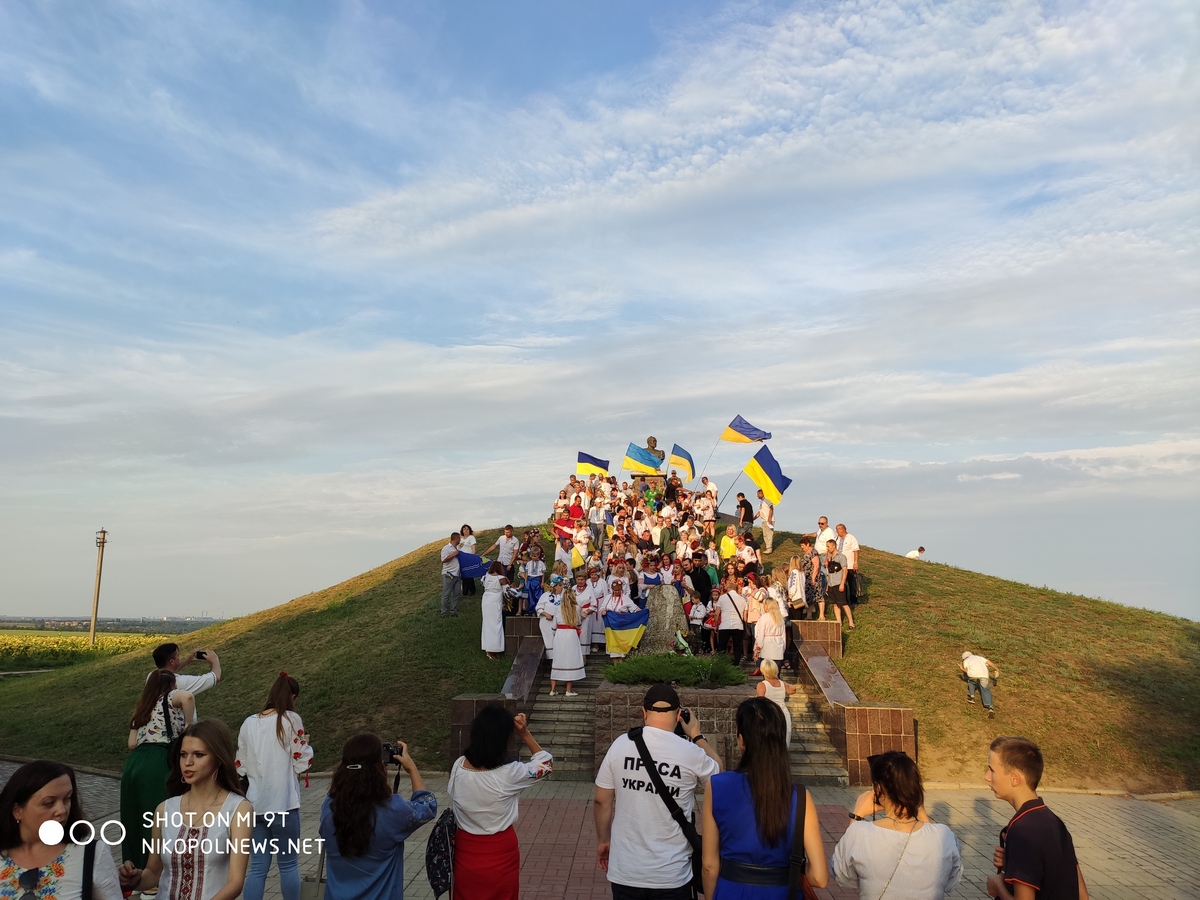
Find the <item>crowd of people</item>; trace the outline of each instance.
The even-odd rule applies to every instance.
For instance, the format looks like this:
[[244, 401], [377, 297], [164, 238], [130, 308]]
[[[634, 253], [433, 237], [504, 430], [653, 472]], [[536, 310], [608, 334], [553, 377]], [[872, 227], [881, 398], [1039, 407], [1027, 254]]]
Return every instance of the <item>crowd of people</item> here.
[[[832, 618], [855, 630], [854, 611], [860, 594], [859, 543], [843, 523], [831, 528], [827, 517], [820, 517], [813, 532], [801, 536], [798, 551], [785, 559], [769, 559], [774, 555], [775, 509], [760, 489], [756, 506], [742, 493], [737, 493], [736, 522], [720, 522], [718, 486], [705, 476], [689, 491], [674, 470], [666, 479], [618, 482], [615, 476], [572, 476], [555, 498], [545, 529], [531, 528], [518, 537], [510, 524], [484, 553], [499, 552], [483, 582], [481, 648], [494, 659], [504, 652], [504, 618], [508, 615], [539, 617], [547, 655], [555, 664], [549, 692], [556, 695], [559, 681], [567, 685], [563, 696], [574, 697], [573, 682], [583, 674], [585, 657], [595, 650], [619, 659], [631, 648], [604, 626], [607, 614], [645, 610], [650, 589], [661, 584], [675, 587], [686, 621], [692, 653], [727, 652], [737, 665], [746, 657], [756, 661], [758, 675], [764, 660], [795, 667], [799, 663], [790, 652], [797, 620]], [[443, 615], [455, 615], [464, 583], [457, 558], [472, 531], [465, 524], [442, 549]]]

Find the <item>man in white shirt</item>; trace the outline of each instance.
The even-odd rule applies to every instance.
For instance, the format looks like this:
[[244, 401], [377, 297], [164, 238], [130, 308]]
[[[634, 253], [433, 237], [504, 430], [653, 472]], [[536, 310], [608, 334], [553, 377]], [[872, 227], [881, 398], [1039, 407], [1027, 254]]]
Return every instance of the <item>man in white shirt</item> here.
[[999, 675], [998, 668], [984, 656], [975, 654], [968, 650], [963, 652], [960, 668], [967, 676], [968, 703], [973, 705], [975, 692], [979, 691], [983, 705], [987, 711], [990, 719], [994, 717], [993, 699], [989, 683], [989, 669], [994, 672], [993, 679]]
[[509, 524], [504, 527], [503, 533], [494, 544], [481, 554], [485, 556], [493, 550], [498, 550], [497, 558], [506, 571], [506, 577], [512, 582], [514, 581], [513, 562], [521, 541], [515, 537], [513, 525]]
[[905, 555], [906, 558], [919, 560], [923, 559], [923, 555], [926, 549], [922, 546], [916, 550], [910, 551]]
[[442, 579], [441, 617], [457, 616], [457, 606], [462, 590], [462, 583], [460, 563], [458, 558], [461, 536], [457, 531], [450, 534], [450, 542], [441, 549]]
[[814, 534], [814, 546], [822, 555], [825, 551], [827, 541], [831, 540], [837, 543], [837, 536], [834, 530], [829, 527], [827, 517], [821, 516], [818, 521], [818, 526], [817, 530]]
[[[594, 798], [598, 866], [608, 874], [614, 900], [690, 900], [692, 846], [669, 812], [648, 775], [634, 739], [628, 733], [615, 739], [598, 770]], [[683, 720], [677, 691], [662, 683], [651, 686], [644, 697], [642, 738], [664, 784], [688, 820], [693, 815], [695, 790], [720, 771], [719, 763], [694, 714]], [[679, 737], [673, 730], [680, 723], [687, 737]]]
[[[171, 642], [158, 645], [152, 654], [156, 668], [169, 670], [176, 675], [176, 689], [187, 691], [195, 696], [214, 687], [222, 676], [221, 664], [217, 653], [212, 650], [196, 650], [185, 659], [181, 659], [178, 644]], [[210, 671], [201, 675], [184, 674], [179, 670], [195, 661], [207, 662], [210, 666]], [[199, 720], [199, 715], [195, 712], [195, 719]]]
[[764, 490], [757, 490], [757, 496], [760, 502], [759, 509], [755, 516], [760, 522], [763, 540], [763, 549], [766, 554], [771, 554], [773, 550], [774, 512], [774, 507], [765, 497]]
[[705, 476], [702, 476], [701, 481], [702, 485], [701, 490], [706, 493], [711, 493], [715, 503], [719, 503], [719, 491], [716, 483], [712, 481]]
[[845, 587], [848, 601], [852, 607], [857, 604], [858, 590], [858, 572], [859, 544], [856, 538], [848, 532], [847, 527], [840, 522], [836, 527], [838, 552], [846, 556], [846, 583]]

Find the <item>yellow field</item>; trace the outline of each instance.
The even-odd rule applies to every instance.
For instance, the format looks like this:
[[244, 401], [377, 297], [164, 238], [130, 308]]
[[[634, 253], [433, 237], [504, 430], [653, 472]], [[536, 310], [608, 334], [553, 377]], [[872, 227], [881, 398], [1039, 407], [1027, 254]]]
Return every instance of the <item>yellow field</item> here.
[[0, 634], [0, 671], [6, 671], [63, 666], [120, 654], [139, 649], [153, 647], [165, 639], [160, 635], [105, 634], [98, 635], [95, 647], [90, 646], [87, 634], [11, 630]]

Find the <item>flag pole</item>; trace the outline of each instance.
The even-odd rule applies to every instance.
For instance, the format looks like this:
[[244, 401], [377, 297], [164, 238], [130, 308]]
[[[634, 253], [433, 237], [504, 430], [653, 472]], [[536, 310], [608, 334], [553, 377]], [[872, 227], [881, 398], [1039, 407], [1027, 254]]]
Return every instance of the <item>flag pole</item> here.
[[711, 460], [716, 448], [720, 445], [721, 440], [719, 437], [718, 440], [714, 445], [713, 449], [710, 453], [710, 457], [706, 461], [705, 465], [700, 474], [697, 478], [703, 477], [706, 471], [708, 465]]
[[[739, 472], [735, 480], [725, 492], [724, 497], [727, 497], [731, 495], [736, 496], [736, 492], [733, 491], [733, 488], [744, 473], [744, 467]], [[720, 514], [720, 504], [719, 502], [715, 513]]]

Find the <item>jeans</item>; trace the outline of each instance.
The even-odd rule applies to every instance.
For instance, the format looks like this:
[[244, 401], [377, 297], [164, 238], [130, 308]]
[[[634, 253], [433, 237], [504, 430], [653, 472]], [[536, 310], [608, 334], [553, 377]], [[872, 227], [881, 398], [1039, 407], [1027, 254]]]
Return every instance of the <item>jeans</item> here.
[[[299, 808], [285, 813], [255, 814], [251, 838], [251, 856], [243, 890], [244, 900], [262, 900], [265, 889], [266, 878], [271, 864], [272, 848], [268, 842], [274, 839], [283, 900], [299, 900], [301, 891], [298, 851], [301, 830]], [[293, 849], [289, 849], [289, 842], [293, 842]], [[272, 818], [271, 824], [267, 824], [268, 817]]]
[[446, 615], [456, 613], [459, 599], [462, 595], [462, 579], [460, 575], [449, 575], [443, 574], [442, 579], [441, 614]]
[[968, 699], [973, 701], [976, 689], [978, 689], [980, 693], [983, 705], [988, 708], [992, 708], [993, 700], [988, 677], [982, 678], [968, 678]]
[[611, 883], [613, 900], [692, 900], [692, 894], [690, 884], [686, 884], [675, 888], [642, 888], [632, 887]]

